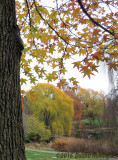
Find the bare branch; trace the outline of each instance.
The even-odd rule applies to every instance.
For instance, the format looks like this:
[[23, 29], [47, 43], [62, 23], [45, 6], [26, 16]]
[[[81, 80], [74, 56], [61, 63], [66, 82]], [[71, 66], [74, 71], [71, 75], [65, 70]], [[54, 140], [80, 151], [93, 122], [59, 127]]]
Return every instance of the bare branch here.
[[28, 11], [29, 19], [29, 24], [31, 28], [31, 17], [29, 5], [27, 0], [26, 1], [26, 3]]

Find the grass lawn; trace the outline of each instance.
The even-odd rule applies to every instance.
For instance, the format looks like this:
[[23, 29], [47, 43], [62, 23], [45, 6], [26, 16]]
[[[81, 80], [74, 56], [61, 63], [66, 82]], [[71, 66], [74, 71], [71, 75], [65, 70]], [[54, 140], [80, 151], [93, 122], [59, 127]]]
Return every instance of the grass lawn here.
[[52, 160], [53, 158], [55, 159], [57, 159], [53, 157], [55, 157], [57, 156], [53, 153], [47, 153], [32, 151], [26, 151], [26, 156], [27, 160]]
[[[49, 151], [45, 152], [41, 152], [33, 151], [26, 150], [26, 156], [27, 160], [92, 160], [90, 159], [95, 160], [109, 160], [106, 158], [78, 158], [74, 156], [76, 155], [72, 155], [74, 157], [70, 158], [71, 155], [69, 154], [67, 153], [65, 156], [67, 156], [64, 158], [64, 154], [60, 153], [55, 154], [57, 153], [46, 153]], [[67, 157], [68, 156], [68, 159]]]

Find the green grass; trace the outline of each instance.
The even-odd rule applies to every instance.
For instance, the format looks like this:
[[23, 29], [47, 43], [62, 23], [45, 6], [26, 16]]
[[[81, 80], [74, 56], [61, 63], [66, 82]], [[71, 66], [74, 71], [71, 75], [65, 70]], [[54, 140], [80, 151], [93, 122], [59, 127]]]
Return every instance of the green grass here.
[[[106, 158], [75, 158], [75, 156], [74, 154], [72, 158], [70, 158], [70, 154], [68, 152], [65, 156], [68, 156], [68, 158], [65, 157], [64, 159], [64, 155], [63, 153], [57, 153], [59, 154], [53, 153], [48, 153], [33, 151], [28, 151], [27, 149], [26, 154], [26, 156], [27, 160], [109, 160]], [[61, 158], [62, 156], [63, 158]]]
[[[26, 151], [26, 156], [27, 160], [51, 160], [53, 157], [56, 157], [56, 155], [52, 153], [46, 153], [40, 152], [30, 151]], [[56, 159], [57, 158], [55, 158], [55, 159]]]
[[89, 123], [91, 122], [87, 119], [85, 119], [80, 122], [83, 124], [88, 124], [88, 126], [100, 127], [101, 126], [104, 124], [105, 124], [105, 122], [101, 120], [100, 121], [98, 120], [97, 119], [92, 121], [92, 124]]

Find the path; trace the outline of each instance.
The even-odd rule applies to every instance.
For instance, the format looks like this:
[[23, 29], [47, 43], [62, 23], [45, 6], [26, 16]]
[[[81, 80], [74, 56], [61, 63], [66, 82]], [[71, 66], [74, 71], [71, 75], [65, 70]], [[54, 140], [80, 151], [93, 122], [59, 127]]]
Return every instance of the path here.
[[56, 154], [61, 152], [51, 151], [45, 150], [35, 149], [29, 148], [25, 148], [25, 150], [32, 151], [40, 152], [49, 153], [55, 153]]

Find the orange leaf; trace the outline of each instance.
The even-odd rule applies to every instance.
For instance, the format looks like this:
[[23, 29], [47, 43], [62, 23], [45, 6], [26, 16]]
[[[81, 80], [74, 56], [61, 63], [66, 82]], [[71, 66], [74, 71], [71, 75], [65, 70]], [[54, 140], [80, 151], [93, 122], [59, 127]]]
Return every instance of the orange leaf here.
[[57, 86], [60, 90], [61, 88], [63, 85], [64, 84], [60, 81], [61, 82], [57, 83]]
[[96, 52], [93, 54], [92, 55], [93, 58], [98, 59], [99, 59], [99, 57], [101, 54], [101, 52], [97, 51], [99, 52]]

